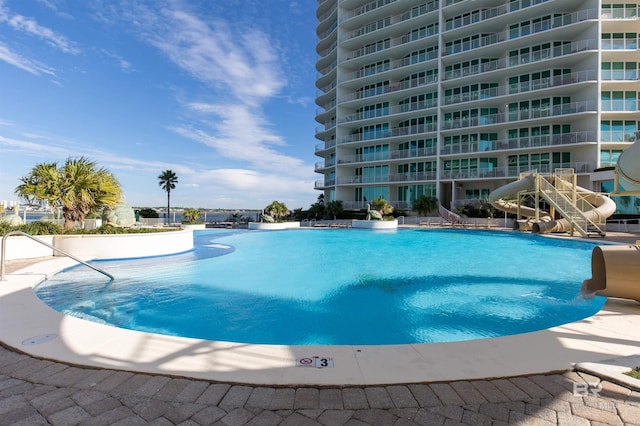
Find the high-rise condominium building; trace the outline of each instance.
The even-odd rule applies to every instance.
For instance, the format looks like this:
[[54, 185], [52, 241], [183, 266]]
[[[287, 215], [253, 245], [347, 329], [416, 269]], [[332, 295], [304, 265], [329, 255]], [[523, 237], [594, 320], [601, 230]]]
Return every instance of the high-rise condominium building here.
[[[365, 209], [367, 201], [382, 197], [398, 209], [411, 209], [412, 201], [424, 194], [435, 197], [448, 209], [486, 198], [491, 190], [518, 178], [520, 173], [532, 170], [548, 174], [559, 168], [574, 168], [579, 186], [598, 191], [612, 189], [606, 173], [598, 172], [615, 164], [618, 155], [633, 142], [640, 125], [639, 100], [639, 1], [616, 0], [319, 0], [317, 10], [317, 106], [316, 155], [322, 159], [315, 168], [324, 177], [315, 184], [327, 200], [341, 200], [345, 209]], [[619, 210], [638, 214], [638, 203], [634, 197], [619, 205]]]

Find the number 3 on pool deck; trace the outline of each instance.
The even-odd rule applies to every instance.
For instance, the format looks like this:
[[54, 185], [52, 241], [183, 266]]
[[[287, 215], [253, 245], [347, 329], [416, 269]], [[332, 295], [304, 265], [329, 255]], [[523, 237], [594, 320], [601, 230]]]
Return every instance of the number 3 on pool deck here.
[[328, 357], [322, 357], [315, 356], [309, 357], [301, 358], [297, 360], [297, 366], [304, 367], [327, 368], [333, 368], [334, 366], [333, 359]]
[[332, 358], [324, 357], [315, 357], [315, 367], [320, 368], [332, 368], [334, 367], [333, 360]]

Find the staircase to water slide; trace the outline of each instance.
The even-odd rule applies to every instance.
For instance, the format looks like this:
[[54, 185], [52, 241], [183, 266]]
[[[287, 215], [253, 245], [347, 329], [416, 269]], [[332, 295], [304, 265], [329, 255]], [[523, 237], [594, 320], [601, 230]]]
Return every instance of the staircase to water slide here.
[[[592, 220], [593, 214], [594, 206], [583, 198], [579, 196], [580, 192], [574, 190], [575, 186], [568, 182], [559, 175], [554, 175], [554, 181], [553, 183], [542, 175], [538, 175], [540, 194], [559, 214], [569, 222], [570, 230], [574, 230], [584, 237], [596, 234], [603, 237], [607, 234], [603, 226], [607, 218], [596, 215], [597, 221]], [[570, 194], [576, 194], [575, 199], [569, 197]]]

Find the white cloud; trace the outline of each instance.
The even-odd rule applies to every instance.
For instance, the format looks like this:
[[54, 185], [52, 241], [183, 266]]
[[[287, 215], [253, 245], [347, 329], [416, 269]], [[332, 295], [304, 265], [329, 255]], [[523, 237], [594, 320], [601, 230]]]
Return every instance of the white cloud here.
[[269, 128], [269, 125], [257, 109], [244, 105], [238, 104], [220, 105], [201, 103], [192, 103], [187, 106], [207, 118], [201, 121], [209, 126], [206, 130], [190, 128], [183, 126], [174, 126], [172, 130], [184, 137], [214, 148], [218, 153], [224, 157], [247, 162], [255, 169], [277, 173], [287, 176], [304, 176], [313, 175], [312, 167], [300, 159], [278, 152], [275, 147], [286, 146], [286, 142]]
[[231, 27], [221, 20], [206, 23], [182, 11], [164, 11], [168, 19], [166, 27], [159, 33], [151, 35], [151, 41], [175, 63], [199, 80], [218, 88], [221, 86], [239, 101], [250, 104], [254, 104], [262, 99], [275, 95], [284, 85], [284, 80], [277, 64], [277, 59], [272, 50], [267, 36], [255, 30], [240, 35]]
[[5, 137], [0, 134], [0, 151], [19, 153], [25, 156], [30, 156], [40, 158], [66, 158], [69, 154], [69, 149], [51, 144], [41, 144], [28, 141], [14, 139]]
[[11, 127], [15, 125], [16, 124], [12, 121], [0, 118], [0, 127]]
[[43, 40], [48, 44], [65, 53], [76, 55], [80, 53], [80, 49], [75, 46], [75, 44], [62, 35], [57, 33], [52, 30], [37, 23], [35, 19], [17, 14], [11, 14], [10, 10], [0, 1], [0, 23], [4, 23], [8, 25], [16, 31], [22, 32], [39, 38]]
[[[197, 185], [196, 193], [206, 198], [210, 205], [223, 207], [262, 208], [274, 200], [278, 200], [287, 204], [290, 209], [308, 206], [313, 203], [317, 195], [313, 189], [313, 181], [294, 180], [279, 174], [260, 173], [254, 170], [221, 168], [200, 172], [195, 175], [187, 176], [180, 180], [184, 183], [183, 187]], [[180, 195], [174, 195], [187, 200], [187, 195]]]
[[[128, 28], [136, 30], [141, 41], [151, 44], [196, 80], [210, 87], [213, 91], [199, 95], [205, 98], [214, 96], [219, 100], [213, 103], [191, 101], [182, 103], [187, 107], [182, 124], [169, 125], [169, 129], [184, 137], [215, 149], [220, 156], [240, 162], [247, 162], [248, 168], [295, 177], [313, 175], [313, 167], [300, 159], [278, 152], [278, 148], [287, 146], [287, 142], [277, 132], [263, 113], [262, 104], [277, 97], [287, 82], [281, 66], [282, 61], [275, 47], [277, 43], [266, 34], [256, 29], [231, 24], [219, 18], [205, 20], [188, 9], [188, 3], [174, 2], [155, 3], [153, 8], [141, 3], [119, 3], [119, 10], [101, 11], [98, 19], [105, 23], [113, 24], [123, 20], [129, 22]], [[308, 99], [298, 99], [291, 102], [305, 103]], [[182, 94], [183, 99], [190, 94]]]
[[4, 44], [0, 42], [0, 60], [17, 67], [32, 74], [37, 75], [46, 74], [51, 76], [55, 76], [55, 73], [53, 69], [37, 61], [26, 58], [11, 50]]
[[52, 11], [59, 17], [70, 20], [74, 19], [72, 15], [68, 13], [61, 11], [56, 3], [56, 0], [38, 0], [38, 2]]
[[110, 58], [115, 60], [118, 66], [122, 71], [126, 72], [130, 72], [134, 71], [132, 64], [128, 61], [123, 58], [115, 52], [103, 48], [100, 52], [104, 55]]

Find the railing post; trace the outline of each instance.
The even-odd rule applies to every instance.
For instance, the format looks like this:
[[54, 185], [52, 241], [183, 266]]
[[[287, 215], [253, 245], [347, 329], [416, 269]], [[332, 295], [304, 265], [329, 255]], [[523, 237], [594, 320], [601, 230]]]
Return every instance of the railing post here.
[[3, 236], [1, 244], [0, 263], [0, 281], [5, 281], [5, 256], [6, 250], [5, 241], [8, 234], [7, 234]]

